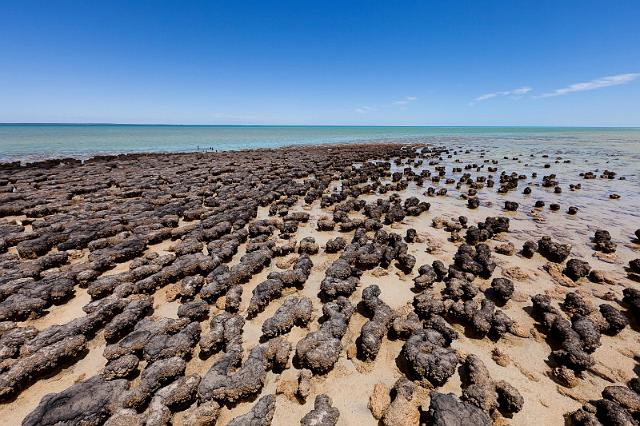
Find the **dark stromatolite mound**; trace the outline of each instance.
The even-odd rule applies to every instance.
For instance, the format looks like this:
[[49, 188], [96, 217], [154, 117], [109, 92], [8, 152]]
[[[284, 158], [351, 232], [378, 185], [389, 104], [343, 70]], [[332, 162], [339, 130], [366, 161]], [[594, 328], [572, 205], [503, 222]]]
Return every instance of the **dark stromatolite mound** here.
[[249, 306], [248, 313], [249, 317], [253, 317], [265, 309], [271, 301], [280, 297], [284, 288], [284, 285], [282, 281], [278, 279], [267, 279], [254, 288], [252, 297]]
[[34, 337], [25, 343], [20, 350], [20, 355], [24, 357], [32, 354], [64, 339], [76, 336], [80, 336], [89, 339], [127, 304], [127, 300], [111, 298], [92, 303], [83, 308], [87, 314], [86, 316], [74, 319], [64, 324], [55, 324], [41, 331]]
[[170, 423], [172, 416], [172, 412], [179, 411], [195, 402], [200, 377], [196, 375], [190, 375], [181, 377], [156, 391], [149, 404], [146, 417], [146, 425], [162, 425]]
[[298, 251], [299, 253], [304, 254], [313, 255], [318, 253], [319, 249], [318, 245], [313, 237], [305, 237], [300, 241]]
[[[357, 228], [351, 243], [346, 247], [339, 260], [343, 261], [355, 268], [352, 272], [354, 277], [358, 277], [361, 271], [372, 269], [378, 266], [387, 269], [395, 259], [397, 267], [406, 273], [410, 272], [415, 265], [416, 258], [408, 253], [408, 246], [399, 234], [393, 233], [388, 233], [382, 229], [377, 229], [372, 237], [368, 236], [366, 228]], [[327, 289], [327, 294], [331, 292], [331, 276], [328, 272]], [[338, 287], [353, 288], [347, 283], [337, 283]]]
[[640, 395], [628, 387], [624, 386], [607, 386], [602, 392], [603, 398], [613, 401], [633, 413], [640, 412]]
[[[111, 360], [124, 355], [133, 354], [144, 354], [148, 344], [157, 337], [159, 337], [154, 344], [148, 347], [155, 355], [159, 355], [158, 350], [167, 349], [167, 353], [176, 351], [178, 348], [185, 354], [190, 354], [192, 348], [188, 346], [192, 336], [192, 332], [199, 332], [198, 323], [194, 323], [183, 336], [187, 338], [180, 347], [172, 347], [171, 343], [174, 339], [167, 341], [171, 336], [179, 333], [189, 325], [188, 319], [181, 319], [177, 320], [168, 318], [162, 318], [155, 320], [145, 317], [139, 321], [131, 332], [115, 343], [107, 345], [104, 351], [105, 358]], [[183, 339], [175, 339], [177, 343]]]
[[325, 246], [325, 252], [328, 253], [336, 253], [342, 250], [347, 246], [347, 242], [344, 238], [340, 237], [337, 237], [332, 239], [328, 240]]
[[200, 338], [201, 327], [199, 323], [195, 321], [189, 323], [178, 331], [171, 330], [167, 333], [160, 333], [150, 338], [143, 348], [143, 358], [148, 362], [154, 362], [158, 360], [174, 357], [180, 357], [187, 360], [191, 358], [192, 352]]
[[471, 245], [475, 245], [486, 240], [491, 238], [497, 234], [509, 231], [509, 219], [504, 217], [487, 217], [484, 222], [479, 222], [477, 226], [471, 226], [467, 229], [465, 237], [466, 242]]
[[633, 315], [636, 319], [640, 319], [640, 290], [630, 287], [623, 289], [623, 301], [630, 309], [629, 311], [631, 315]]
[[588, 262], [577, 259], [570, 259], [567, 263], [565, 268], [564, 273], [573, 280], [576, 281], [581, 278], [589, 275], [591, 268]]
[[405, 237], [405, 242], [410, 243], [412, 243], [417, 242], [417, 241], [419, 238], [416, 230], [412, 228], [411, 228], [407, 230]]
[[562, 244], [552, 241], [551, 237], [545, 236], [538, 241], [538, 249], [539, 253], [552, 262], [558, 263], [562, 263], [569, 255], [571, 251], [571, 246], [567, 244]]
[[100, 375], [107, 380], [112, 380], [122, 378], [126, 378], [137, 370], [139, 363], [138, 357], [132, 354], [129, 354], [115, 359], [108, 362]]
[[432, 329], [424, 329], [416, 332], [406, 341], [403, 347], [402, 354], [411, 372], [417, 379], [421, 380], [425, 379], [434, 385], [439, 386], [443, 384], [450, 377], [454, 374], [458, 361], [455, 351], [448, 346], [448, 342], [442, 334]]
[[505, 207], [504, 207], [506, 211], [517, 211], [519, 205], [517, 202], [509, 201], [505, 201]]
[[450, 306], [447, 312], [447, 318], [452, 321], [462, 323], [473, 336], [480, 338], [487, 336], [496, 340], [500, 338], [505, 334], [511, 332], [515, 323], [501, 310], [496, 308], [495, 303], [487, 299], [483, 299], [479, 305], [475, 300], [458, 301]]
[[288, 333], [295, 325], [302, 327], [306, 326], [311, 319], [312, 309], [312, 301], [307, 297], [303, 297], [289, 296], [276, 311], [273, 316], [269, 318], [263, 323], [262, 328], [263, 335], [267, 337], [274, 337], [279, 335]]
[[604, 253], [613, 253], [616, 251], [617, 245], [616, 243], [612, 241], [610, 233], [606, 230], [597, 230], [592, 240], [594, 242], [594, 246], [595, 250], [600, 251]]
[[491, 251], [486, 244], [479, 244], [475, 246], [464, 244], [459, 247], [454, 259], [455, 268], [463, 272], [468, 273], [485, 278], [491, 277], [496, 266], [495, 262], [491, 258]]
[[592, 401], [581, 408], [573, 412], [566, 415], [572, 425], [638, 425], [638, 413], [640, 413], [640, 394], [629, 388], [624, 386], [606, 386], [602, 392], [602, 399]]
[[156, 390], [182, 376], [186, 368], [186, 363], [182, 358], [175, 357], [160, 360], [148, 365], [142, 372], [139, 385], [130, 389], [122, 396], [123, 407], [128, 408], [133, 408], [140, 411], [149, 401]]
[[430, 424], [437, 426], [468, 426], [472, 425], [483, 426], [487, 426], [491, 425], [490, 417], [482, 410], [476, 406], [470, 403], [461, 401], [453, 393], [445, 394], [433, 391], [431, 394], [431, 400], [428, 413]]
[[611, 305], [607, 304], [601, 304], [599, 307], [600, 312], [605, 320], [606, 322], [606, 328], [602, 330], [602, 332], [611, 335], [616, 335], [621, 331], [629, 324], [629, 320], [627, 318], [622, 312]]
[[106, 326], [104, 330], [104, 338], [109, 342], [113, 342], [118, 340], [132, 330], [139, 320], [148, 315], [153, 311], [152, 301], [147, 299], [131, 301], [120, 314], [116, 315]]
[[506, 278], [501, 277], [499, 278], [494, 278], [491, 283], [491, 288], [495, 297], [499, 303], [504, 304], [510, 299], [514, 291], [514, 286], [512, 281]]
[[524, 404], [524, 399], [516, 389], [505, 381], [495, 381], [490, 377], [489, 373], [481, 359], [476, 354], [469, 354], [461, 367], [462, 391], [462, 399], [475, 405], [490, 414], [496, 410], [505, 415], [510, 416], [520, 411]]
[[391, 331], [393, 334], [393, 336], [399, 339], [404, 340], [408, 339], [413, 333], [423, 328], [422, 322], [418, 316], [415, 312], [411, 312], [406, 315], [402, 316], [397, 316], [394, 320], [392, 324]]
[[35, 351], [30, 355], [20, 358], [8, 371], [0, 375], [0, 401], [8, 399], [16, 395], [22, 390], [40, 377], [55, 372], [69, 363], [77, 360], [86, 352], [86, 337], [79, 335], [75, 335], [68, 337]]
[[285, 368], [288, 361], [291, 345], [281, 338], [275, 338], [264, 344], [258, 345], [252, 348], [246, 360], [242, 364], [242, 346], [236, 345], [228, 349], [226, 353], [215, 362], [201, 380], [198, 389], [199, 400], [213, 400], [232, 403], [259, 393], [264, 384], [268, 370]]
[[248, 252], [240, 258], [240, 263], [230, 267], [223, 265], [213, 268], [207, 277], [206, 282], [200, 290], [200, 294], [203, 299], [207, 301], [214, 301], [225, 294], [233, 286], [247, 282], [253, 275], [259, 272], [270, 263], [274, 255], [273, 251], [268, 248], [261, 248], [250, 252]]
[[560, 306], [564, 311], [571, 315], [577, 314], [583, 316], [588, 316], [596, 310], [595, 306], [578, 293], [574, 292], [570, 292], [565, 296], [565, 300]]
[[301, 364], [315, 373], [322, 374], [330, 370], [337, 361], [342, 349], [342, 345], [341, 340], [346, 332], [349, 321], [354, 311], [353, 305], [345, 298], [341, 296], [334, 301], [326, 303], [323, 307], [323, 314], [326, 320], [322, 322], [319, 329], [306, 335], [305, 337], [297, 342], [296, 349], [296, 357]]
[[211, 319], [209, 332], [202, 336], [199, 343], [200, 349], [200, 357], [205, 358], [212, 354], [222, 350], [226, 352], [233, 348], [241, 345], [242, 341], [242, 331], [246, 320], [240, 315], [230, 313], [225, 311], [219, 314]]
[[414, 284], [417, 290], [422, 290], [431, 287], [432, 284], [440, 279], [434, 268], [430, 265], [422, 265], [418, 270], [419, 275], [413, 279]]
[[30, 278], [22, 278], [6, 281], [0, 284], [0, 321], [20, 321], [41, 316], [45, 310], [55, 303], [62, 303], [72, 296], [75, 283], [68, 274], [52, 274], [37, 280]]
[[378, 285], [371, 285], [363, 290], [362, 299], [362, 304], [364, 308], [371, 317], [362, 327], [359, 338], [357, 341], [360, 353], [366, 360], [375, 359], [381, 346], [382, 340], [387, 333], [396, 315], [392, 309], [383, 301], [378, 297], [381, 293]]
[[[404, 318], [399, 320], [396, 324], [394, 320], [394, 332], [400, 337], [406, 340], [415, 331], [419, 330], [423, 327], [434, 330], [443, 336], [447, 345], [448, 345], [454, 340], [458, 338], [458, 334], [448, 324], [443, 317], [446, 313], [446, 307], [444, 302], [434, 297], [432, 293], [426, 291], [415, 296], [413, 302], [415, 313], [410, 313]], [[416, 322], [422, 318], [423, 323]]]
[[200, 322], [207, 318], [209, 314], [209, 305], [205, 301], [201, 300], [194, 300], [180, 305], [178, 309], [177, 316], [180, 318], [186, 318], [192, 321]]
[[266, 395], [258, 400], [248, 413], [234, 418], [228, 424], [228, 426], [267, 426], [271, 425], [276, 406], [276, 399], [275, 395]]
[[478, 294], [479, 290], [477, 286], [465, 278], [454, 277], [445, 279], [445, 287], [442, 291], [443, 298], [457, 301], [461, 299], [466, 300], [472, 299]]
[[35, 409], [21, 422], [25, 426], [36, 426], [66, 424], [101, 425], [112, 415], [116, 405], [116, 400], [129, 388], [126, 380], [118, 380], [106, 381], [98, 375], [70, 387], [59, 393], [46, 395]]
[[[556, 362], [578, 372], [585, 370], [593, 366], [595, 362], [591, 354], [600, 344], [600, 332], [594, 323], [588, 318], [583, 316], [582, 305], [577, 298], [571, 298], [569, 312], [574, 312], [570, 322], [565, 318], [560, 310], [551, 305], [551, 298], [546, 295], [539, 294], [532, 297], [533, 307], [532, 314], [540, 323], [549, 336], [559, 343], [559, 349], [553, 350], [551, 356]], [[574, 306], [579, 310], [573, 311]], [[565, 302], [565, 310], [568, 304]]]
[[349, 296], [354, 292], [359, 282], [360, 270], [352, 266], [344, 259], [340, 258], [331, 264], [327, 269], [325, 273], [326, 275], [321, 284], [321, 291], [326, 298], [334, 298], [340, 296]]
[[332, 406], [332, 399], [326, 394], [316, 395], [314, 403], [314, 409], [308, 413], [301, 419], [300, 424], [303, 426], [335, 426], [339, 418], [340, 414], [339, 410]]
[[521, 252], [522, 255], [527, 258], [532, 258], [536, 252], [537, 250], [537, 245], [535, 242], [531, 241], [526, 241], [523, 245]]
[[255, 316], [266, 308], [270, 302], [280, 297], [284, 289], [288, 287], [297, 287], [303, 285], [307, 279], [311, 271], [313, 264], [307, 254], [302, 254], [296, 261], [292, 268], [283, 272], [277, 271], [269, 273], [266, 280], [262, 282], [254, 289], [247, 313], [250, 318]]
[[34, 327], [30, 326], [20, 327], [14, 322], [0, 322], [0, 347], [2, 348], [0, 351], [0, 359], [3, 363], [2, 368], [0, 368], [0, 373], [10, 367], [11, 359], [17, 358], [20, 354], [20, 350], [26, 342], [34, 338], [40, 332]]

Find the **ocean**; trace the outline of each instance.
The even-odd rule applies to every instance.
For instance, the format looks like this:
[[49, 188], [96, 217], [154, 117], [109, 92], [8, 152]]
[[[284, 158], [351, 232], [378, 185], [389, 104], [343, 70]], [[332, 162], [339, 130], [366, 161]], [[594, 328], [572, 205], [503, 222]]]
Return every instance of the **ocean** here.
[[450, 127], [428, 126], [223, 126], [60, 124], [0, 124], [0, 161], [32, 161], [45, 158], [70, 157], [86, 158], [101, 154], [144, 152], [179, 152], [217, 150], [235, 150], [259, 148], [272, 148], [291, 145], [306, 145], [381, 141], [420, 142], [451, 146], [485, 148], [499, 154], [512, 155], [522, 152], [546, 151], [554, 153], [616, 162], [616, 167], [624, 168], [626, 173], [638, 174], [640, 167], [640, 128], [516, 127]]

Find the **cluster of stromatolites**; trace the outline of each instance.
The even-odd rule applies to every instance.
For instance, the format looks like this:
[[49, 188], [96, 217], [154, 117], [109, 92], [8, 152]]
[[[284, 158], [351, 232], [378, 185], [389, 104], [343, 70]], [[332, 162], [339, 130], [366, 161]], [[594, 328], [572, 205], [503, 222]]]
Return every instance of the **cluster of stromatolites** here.
[[[246, 404], [244, 411], [226, 422], [233, 425], [271, 425], [282, 397], [307, 405], [297, 421], [304, 425], [336, 425], [341, 412], [323, 384], [345, 356], [358, 366], [387, 362], [398, 374], [391, 389], [378, 383], [369, 400], [370, 413], [383, 424], [487, 425], [517, 418], [528, 402], [513, 384], [491, 372], [479, 356], [457, 349], [462, 336], [485, 345], [528, 336], [506, 311], [526, 302], [512, 276], [505, 276], [504, 256], [546, 258], [545, 270], [571, 285], [607, 279], [573, 252], [571, 245], [547, 236], [525, 242], [521, 250], [506, 242], [512, 221], [496, 214], [475, 221], [458, 214], [428, 219], [435, 228], [445, 230], [454, 249], [450, 258], [418, 264], [416, 247], [435, 251], [421, 227], [397, 231], [408, 218], [429, 216], [435, 208], [426, 199], [447, 196], [447, 184], [461, 193], [463, 210], [475, 211], [484, 207], [478, 191], [498, 184], [497, 193], [512, 194], [528, 177], [472, 163], [448, 170], [441, 160], [458, 152], [416, 144], [366, 144], [203, 154], [146, 154], [97, 157], [83, 162], [69, 159], [0, 166], [0, 402], [11, 405], [26, 389], [89, 356], [103, 357], [105, 367], [61, 391], [46, 395], [23, 421], [24, 425], [116, 425], [215, 424], [224, 410]], [[614, 336], [638, 322], [640, 290], [629, 284], [618, 300], [594, 306], [577, 291], [567, 292], [560, 304], [544, 293], [532, 293], [527, 311], [550, 343], [549, 374], [562, 386], [570, 387], [595, 365], [594, 353], [602, 344], [602, 336]], [[638, 424], [640, 409], [638, 378], [623, 385], [606, 386], [599, 401], [591, 401], [565, 417], [576, 424]], [[401, 309], [389, 302], [389, 288], [368, 281], [372, 275], [382, 279], [393, 272], [414, 294]], [[591, 243], [599, 256], [614, 256], [619, 245], [607, 230], [597, 229]], [[70, 320], [35, 326], [82, 295], [89, 300]], [[542, 186], [561, 194], [560, 183], [554, 174], [543, 177]], [[458, 395], [440, 390], [457, 373], [461, 383]], [[640, 260], [634, 259], [624, 271], [632, 280], [640, 276]], [[503, 210], [516, 214], [523, 207], [507, 199]], [[390, 342], [398, 342], [392, 363], [383, 348]], [[402, 195], [407, 188], [424, 188], [420, 197]], [[177, 309], [169, 314], [162, 306], [170, 301]], [[472, 178], [472, 172], [485, 169], [491, 174]], [[294, 381], [285, 384], [284, 375], [293, 372]], [[276, 392], [268, 384], [271, 379], [279, 381]]]

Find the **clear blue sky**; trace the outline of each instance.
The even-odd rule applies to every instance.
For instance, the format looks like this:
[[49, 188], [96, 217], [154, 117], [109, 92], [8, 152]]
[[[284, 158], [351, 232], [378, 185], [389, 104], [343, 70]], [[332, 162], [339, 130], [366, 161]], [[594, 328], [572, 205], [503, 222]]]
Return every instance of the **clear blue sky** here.
[[83, 122], [225, 124], [522, 125], [640, 125], [640, 0], [373, 1], [148, 1], [56, 1], [0, 0], [0, 122]]

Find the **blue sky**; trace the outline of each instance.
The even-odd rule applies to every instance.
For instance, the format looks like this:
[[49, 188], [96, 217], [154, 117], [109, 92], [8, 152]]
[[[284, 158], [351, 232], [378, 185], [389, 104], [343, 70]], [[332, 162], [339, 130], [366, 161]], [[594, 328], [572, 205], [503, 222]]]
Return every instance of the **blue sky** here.
[[490, 125], [640, 125], [640, 1], [539, 0], [471, 1], [219, 1], [56, 1], [0, 0], [0, 122], [82, 122], [228, 124]]

